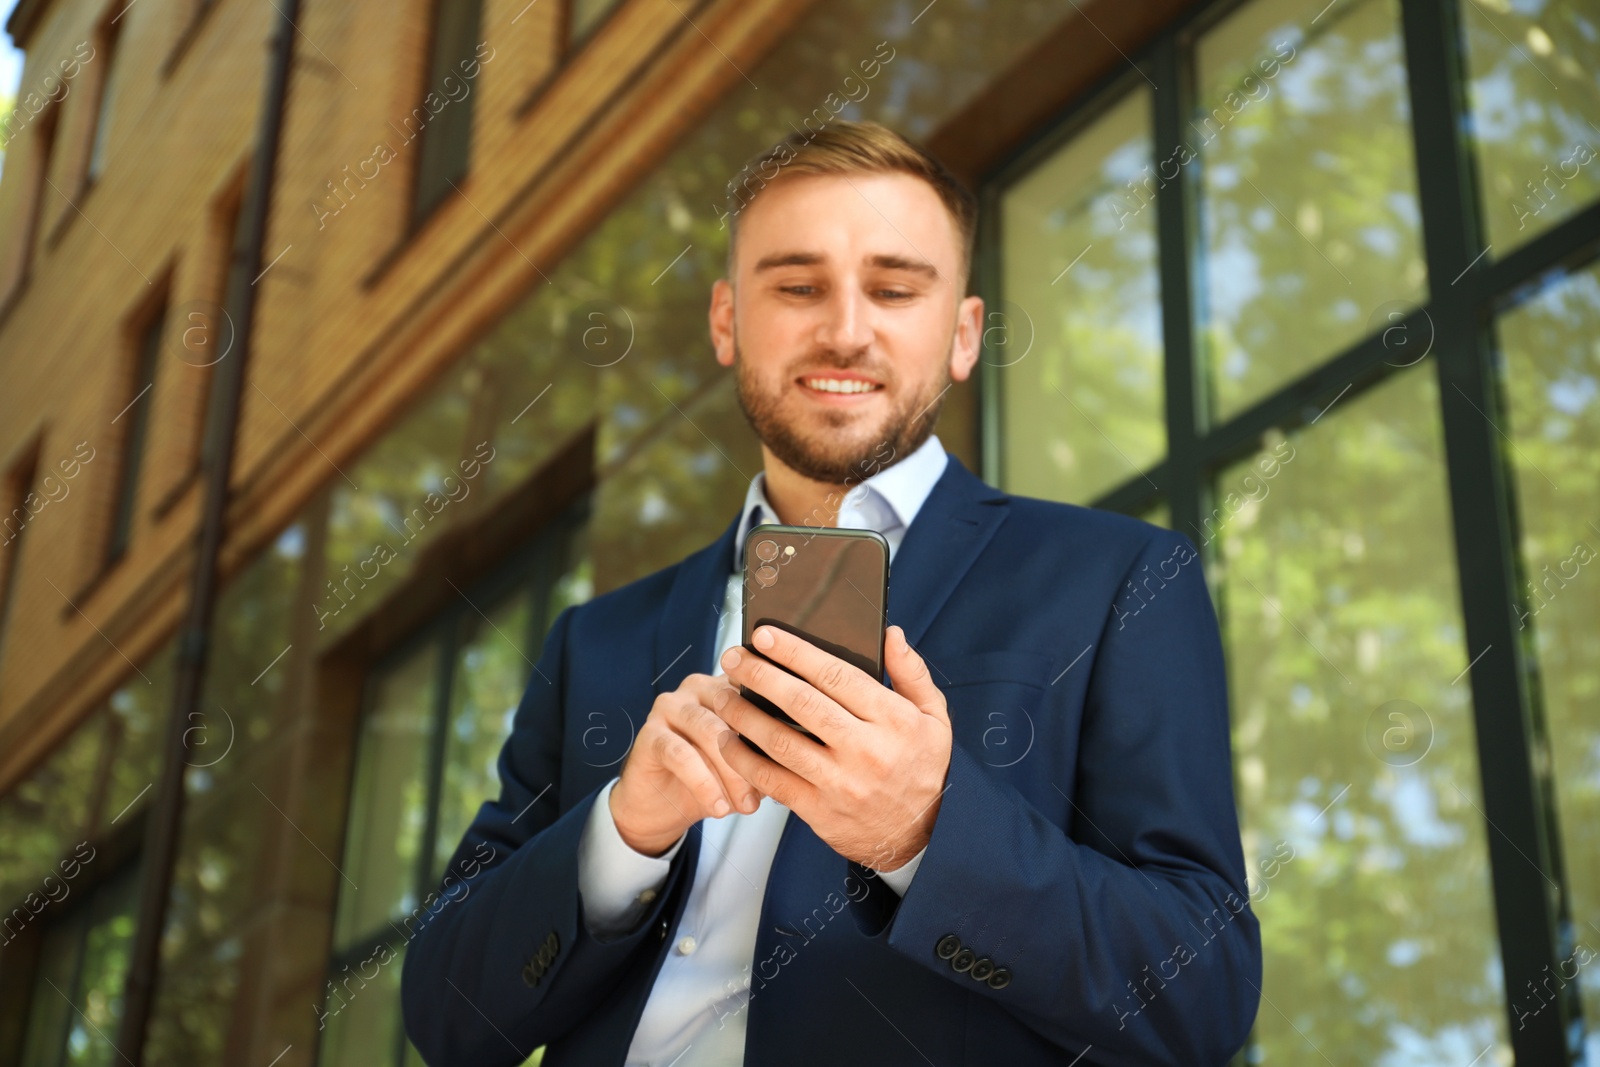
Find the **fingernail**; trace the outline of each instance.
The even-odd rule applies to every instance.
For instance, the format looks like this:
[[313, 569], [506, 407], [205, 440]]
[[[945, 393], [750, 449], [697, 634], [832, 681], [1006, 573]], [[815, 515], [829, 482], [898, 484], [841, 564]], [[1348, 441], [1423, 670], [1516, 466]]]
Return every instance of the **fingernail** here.
[[760, 802], [760, 796], [754, 792], [750, 792], [745, 799], [745, 806], [752, 809], [758, 806]]
[[757, 629], [753, 636], [753, 644], [757, 647], [763, 649], [770, 649], [774, 644], [774, 636], [771, 628], [764, 626]]
[[730, 671], [738, 666], [741, 658], [740, 654], [737, 648], [729, 648], [723, 655], [721, 662], [725, 671]]
[[714, 804], [714, 812], [717, 817], [722, 817], [728, 815], [731, 810], [726, 801], [719, 798]]

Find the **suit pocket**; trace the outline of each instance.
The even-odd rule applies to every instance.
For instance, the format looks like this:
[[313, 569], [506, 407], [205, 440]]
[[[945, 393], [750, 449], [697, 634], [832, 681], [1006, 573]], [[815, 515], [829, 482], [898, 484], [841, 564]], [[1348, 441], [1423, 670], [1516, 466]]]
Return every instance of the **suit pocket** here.
[[1039, 653], [1008, 650], [992, 650], [927, 659], [936, 684], [943, 689], [992, 683], [1006, 683], [1044, 689], [1049, 683], [1050, 658]]
[[1049, 726], [1040, 717], [1049, 683], [1052, 660], [1041, 654], [1023, 651], [995, 650], [949, 656], [930, 663], [930, 673], [945, 695], [955, 740], [984, 765], [999, 771], [1020, 766], [1040, 743]]

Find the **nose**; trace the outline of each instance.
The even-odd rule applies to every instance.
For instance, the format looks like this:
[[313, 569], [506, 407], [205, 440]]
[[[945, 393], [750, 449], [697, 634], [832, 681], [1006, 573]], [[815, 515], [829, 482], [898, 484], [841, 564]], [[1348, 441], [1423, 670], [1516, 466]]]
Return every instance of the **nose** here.
[[822, 309], [822, 318], [818, 325], [815, 339], [818, 345], [846, 355], [867, 349], [873, 339], [872, 305], [857, 285], [838, 286]]

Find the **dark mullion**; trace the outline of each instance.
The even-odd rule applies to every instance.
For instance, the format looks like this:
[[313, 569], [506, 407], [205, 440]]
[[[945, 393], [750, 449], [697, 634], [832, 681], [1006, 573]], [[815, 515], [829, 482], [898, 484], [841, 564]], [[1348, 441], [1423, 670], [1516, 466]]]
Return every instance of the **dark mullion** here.
[[1456, 284], [1476, 303], [1490, 303], [1498, 309], [1518, 296], [1518, 290], [1540, 280], [1540, 276], [1555, 267], [1577, 268], [1600, 254], [1600, 201], [1596, 201], [1546, 232], [1532, 239], [1502, 259], [1496, 259], [1492, 250]]
[[1098, 509], [1136, 515], [1146, 511], [1166, 495], [1164, 487], [1170, 484], [1170, 476], [1167, 462], [1163, 460], [1144, 470], [1137, 472], [1109, 491], [1094, 499], [1088, 506]]
[[[1004, 314], [1000, 310], [1003, 298], [1001, 261], [1000, 216], [1003, 201], [1001, 182], [989, 181], [980, 191], [981, 205], [972, 272], [976, 281], [976, 292], [984, 298], [986, 319], [993, 314]], [[1000, 427], [1003, 411], [1001, 366], [989, 360], [990, 352], [985, 342], [980, 350], [978, 392], [980, 433], [979, 446], [979, 467], [984, 480], [995, 486], [1004, 486]], [[980, 344], [988, 338], [989, 329], [986, 321], [980, 333]], [[1008, 330], [1011, 324], [1002, 323]]]
[[[1274, 427], [1289, 431], [1317, 420], [1335, 404], [1344, 405], [1393, 374], [1420, 361], [1434, 333], [1427, 313], [1419, 309], [1383, 332], [1370, 335], [1279, 388], [1237, 414], [1205, 436], [1197, 447], [1202, 464], [1212, 470], [1255, 453], [1261, 449], [1261, 435]], [[1402, 335], [1408, 340], [1402, 345], [1398, 339]]]
[[1533, 716], [1515, 627], [1515, 543], [1511, 519], [1510, 476], [1496, 434], [1499, 407], [1487, 343], [1488, 309], [1450, 281], [1470, 272], [1481, 251], [1464, 105], [1461, 38], [1457, 0], [1405, 0], [1402, 15], [1420, 204], [1427, 264], [1451, 502], [1489, 854], [1507, 997], [1508, 1030], [1518, 1065], [1559, 1064], [1580, 1061], [1581, 1051], [1568, 1048], [1565, 1032], [1576, 1016], [1575, 999], [1520, 1020], [1510, 1006], [1528, 982], [1558, 968], [1557, 932], [1562, 906], [1549, 812], [1545, 811], [1532, 760]]
[[[1197, 327], [1203, 273], [1197, 249], [1198, 221], [1194, 167], [1182, 167], [1174, 180], [1158, 181], [1156, 194], [1167, 433], [1167, 455], [1162, 483], [1167, 493], [1172, 529], [1190, 537], [1207, 563], [1214, 552], [1201, 532], [1200, 519], [1210, 499], [1209, 473], [1202, 454], [1205, 418], [1209, 404], [1203, 370], [1199, 366]], [[1155, 159], [1166, 159], [1176, 146], [1186, 143], [1186, 120], [1193, 108], [1194, 95], [1190, 49], [1195, 35], [1176, 31], [1163, 35], [1146, 56], [1156, 90], [1152, 95]], [[1231, 1067], [1246, 1064], [1255, 1050], [1255, 1028], [1229, 1063]]]
[[[426, 774], [425, 816], [415, 874], [416, 900], [425, 901], [434, 889], [433, 869], [448, 729], [449, 708], [456, 656], [460, 645], [459, 634], [465, 620], [460, 609], [446, 610], [445, 617], [430, 628], [433, 632], [424, 640], [434, 645], [438, 664], [434, 692], [434, 714]], [[403, 1067], [407, 1042], [403, 1027], [397, 1027], [393, 1067]]]
[[[1173, 529], [1180, 532], [1197, 531], [1207, 494], [1199, 449], [1204, 402], [1203, 379], [1197, 367], [1196, 300], [1198, 269], [1194, 251], [1195, 219], [1192, 168], [1184, 168], [1174, 180], [1162, 181], [1158, 173], [1156, 193], [1167, 437], [1165, 475], [1159, 482], [1167, 494]], [[1165, 160], [1172, 147], [1186, 142], [1185, 120], [1192, 103], [1191, 73], [1176, 33], [1167, 33], [1152, 47], [1146, 60], [1156, 91], [1152, 93], [1154, 157]]]
[[464, 611], [450, 610], [438, 626], [438, 635], [431, 639], [437, 643], [440, 664], [435, 687], [431, 745], [428, 755], [424, 830], [420, 844], [416, 879], [417, 899], [424, 900], [435, 889], [433, 870], [445, 758], [449, 729], [448, 724], [456, 660], [462, 641], [462, 632], [467, 622]]

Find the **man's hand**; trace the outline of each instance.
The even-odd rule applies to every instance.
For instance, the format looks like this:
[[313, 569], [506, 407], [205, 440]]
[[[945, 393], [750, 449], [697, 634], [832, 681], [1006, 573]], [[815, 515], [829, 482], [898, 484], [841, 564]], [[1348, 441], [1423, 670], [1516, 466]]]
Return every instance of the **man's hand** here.
[[854, 666], [776, 627], [762, 626], [752, 636], [752, 644], [766, 656], [800, 675], [795, 677], [736, 646], [723, 655], [722, 665], [728, 681], [760, 693], [825, 742], [821, 745], [755, 707], [730, 687], [714, 693], [711, 704], [721, 719], [772, 757], [764, 758], [742, 743], [722, 742], [726, 763], [746, 781], [792, 810], [840, 855], [878, 870], [895, 870], [927, 846], [939, 808], [953, 744], [945, 697], [933, 683], [923, 659], [908, 645], [901, 627], [890, 627], [885, 640], [886, 669], [897, 690], [891, 690]]
[[736, 809], [746, 814], [754, 812], [762, 799], [751, 784], [727, 763], [722, 752], [722, 739], [733, 735], [712, 709], [714, 701], [733, 689], [725, 679], [691, 673], [674, 692], [659, 694], [623, 765], [619, 781], [610, 794], [611, 815], [623, 840], [636, 851], [657, 857], [666, 851], [695, 823], [707, 817], [719, 818]]

